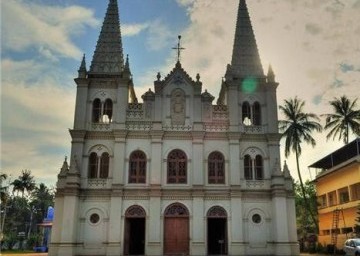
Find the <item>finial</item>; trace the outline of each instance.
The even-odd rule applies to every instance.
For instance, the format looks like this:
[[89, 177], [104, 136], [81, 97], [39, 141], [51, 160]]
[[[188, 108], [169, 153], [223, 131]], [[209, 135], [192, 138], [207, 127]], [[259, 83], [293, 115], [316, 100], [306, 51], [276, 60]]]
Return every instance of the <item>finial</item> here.
[[290, 171], [286, 162], [286, 161], [285, 159], [283, 169], [284, 177], [289, 178], [287, 177], [291, 177]]
[[177, 50], [177, 62], [180, 62], [180, 58], [181, 50], [183, 50], [186, 48], [181, 47], [181, 35], [178, 35], [178, 43], [177, 47], [172, 48], [172, 49]]
[[268, 70], [267, 76], [268, 82], [275, 82], [275, 75], [272, 68], [271, 64], [270, 63]]
[[86, 76], [87, 71], [86, 68], [85, 54], [83, 54], [83, 58], [82, 59], [81, 64], [78, 71], [78, 77], [81, 78], [85, 78]]

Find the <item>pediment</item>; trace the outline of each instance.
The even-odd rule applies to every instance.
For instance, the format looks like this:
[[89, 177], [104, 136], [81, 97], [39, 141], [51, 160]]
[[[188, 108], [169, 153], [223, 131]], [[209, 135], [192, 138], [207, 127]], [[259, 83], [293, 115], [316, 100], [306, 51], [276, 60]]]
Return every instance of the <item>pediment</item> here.
[[188, 85], [195, 86], [199, 84], [202, 84], [198, 81], [194, 81], [189, 75], [182, 67], [180, 63], [181, 62], [177, 62], [175, 66], [171, 72], [161, 81], [161, 89], [162, 89], [168, 85], [171, 84], [178, 86], [184, 86]]

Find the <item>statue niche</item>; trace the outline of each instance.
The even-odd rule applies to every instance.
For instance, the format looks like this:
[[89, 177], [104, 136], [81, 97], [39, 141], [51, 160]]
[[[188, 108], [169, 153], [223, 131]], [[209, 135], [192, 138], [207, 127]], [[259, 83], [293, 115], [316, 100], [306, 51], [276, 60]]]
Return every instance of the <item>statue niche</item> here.
[[177, 89], [172, 92], [171, 97], [171, 121], [172, 125], [185, 125], [185, 115], [186, 111], [185, 102], [185, 94], [182, 90], [178, 89]]

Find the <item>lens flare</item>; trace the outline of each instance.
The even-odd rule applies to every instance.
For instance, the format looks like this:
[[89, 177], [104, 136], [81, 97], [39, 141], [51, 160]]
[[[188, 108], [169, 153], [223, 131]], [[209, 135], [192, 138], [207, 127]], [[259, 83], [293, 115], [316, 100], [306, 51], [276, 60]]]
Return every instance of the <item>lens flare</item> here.
[[254, 78], [250, 77], [245, 79], [244, 79], [241, 86], [242, 87], [242, 91], [245, 93], [252, 93], [256, 91], [257, 87], [257, 80]]

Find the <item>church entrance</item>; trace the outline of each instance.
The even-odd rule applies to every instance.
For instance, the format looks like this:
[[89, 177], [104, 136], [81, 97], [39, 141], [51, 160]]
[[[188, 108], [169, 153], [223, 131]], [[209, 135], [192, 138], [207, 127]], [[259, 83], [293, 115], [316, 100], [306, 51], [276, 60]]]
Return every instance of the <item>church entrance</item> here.
[[136, 206], [132, 206], [126, 211], [125, 218], [126, 216], [125, 223], [125, 228], [124, 237], [125, 235], [124, 244], [124, 255], [145, 255], [145, 220], [146, 214], [143, 208]]
[[207, 217], [207, 247], [208, 255], [227, 255], [227, 215], [225, 210], [222, 207], [216, 206], [211, 208], [208, 212]]
[[187, 209], [184, 205], [176, 203], [178, 204], [173, 204], [168, 207], [165, 211], [164, 234], [164, 255], [189, 255], [189, 214]]

